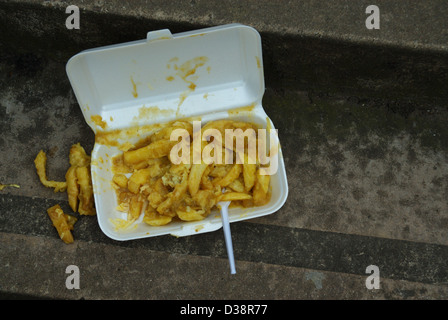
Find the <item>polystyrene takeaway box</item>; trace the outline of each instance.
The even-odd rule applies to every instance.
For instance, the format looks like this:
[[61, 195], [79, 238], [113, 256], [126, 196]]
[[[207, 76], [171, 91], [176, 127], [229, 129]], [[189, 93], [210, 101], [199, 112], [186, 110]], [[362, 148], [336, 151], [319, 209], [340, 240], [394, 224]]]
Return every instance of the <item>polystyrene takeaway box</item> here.
[[[111, 158], [122, 152], [116, 146], [127, 141], [134, 142], [151, 133], [152, 126], [183, 118], [200, 119], [203, 125], [209, 121], [226, 118], [254, 122], [265, 128], [274, 128], [261, 104], [265, 88], [262, 61], [261, 40], [257, 30], [237, 23], [171, 35], [168, 29], [149, 32], [146, 39], [83, 51], [71, 58], [66, 65], [67, 74], [86, 121], [97, 137], [108, 132], [116, 139], [115, 144], [103, 143], [97, 138], [93, 149], [91, 170], [97, 216], [100, 228], [109, 237], [116, 240], [126, 240], [170, 234], [177, 236], [184, 236], [213, 231], [223, 226], [218, 210], [201, 221], [187, 222], [175, 222], [159, 227], [149, 226], [140, 219], [124, 230], [118, 230], [111, 220], [118, 218], [126, 219], [126, 214], [116, 210], [117, 204], [116, 194], [112, 186]], [[271, 178], [272, 197], [269, 203], [261, 207], [245, 208], [230, 208], [229, 213], [230, 223], [274, 213], [283, 205], [287, 198], [288, 188], [283, 159], [279, 147], [278, 170]]]

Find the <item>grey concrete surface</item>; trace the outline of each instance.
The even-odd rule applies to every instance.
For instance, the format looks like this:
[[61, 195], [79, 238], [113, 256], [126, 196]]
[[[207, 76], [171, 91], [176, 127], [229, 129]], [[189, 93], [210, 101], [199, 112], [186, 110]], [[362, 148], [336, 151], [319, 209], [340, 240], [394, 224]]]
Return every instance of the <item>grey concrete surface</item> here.
[[[0, 266], [0, 272], [8, 274], [7, 291], [60, 299], [188, 299], [200, 300], [217, 299], [274, 300], [323, 299], [421, 299], [442, 298], [446, 297], [446, 286], [438, 284], [425, 284], [410, 281], [382, 279], [380, 290], [367, 290], [365, 286], [365, 276], [254, 262], [237, 261], [237, 274], [230, 276], [226, 259], [190, 255], [136, 248], [117, 248], [116, 246], [78, 241], [72, 246], [61, 245], [59, 239], [0, 233], [0, 246], [2, 254], [11, 257], [8, 262]], [[77, 265], [80, 269], [80, 289], [68, 290], [64, 284], [68, 276], [65, 272], [68, 265]], [[29, 263], [24, 274], [22, 264], [24, 259]]]
[[[379, 30], [368, 30], [365, 26], [365, 9], [371, 2], [354, 0], [333, 1], [328, 5], [321, 1], [282, 1], [278, 3], [270, 1], [94, 1], [61, 1], [16, 0], [12, 1], [0, 1], [0, 39], [18, 50], [40, 52], [63, 63], [73, 55], [84, 49], [146, 38], [146, 32], [167, 28], [173, 33], [236, 22], [254, 26], [262, 35], [264, 66], [267, 86], [280, 89], [321, 90], [328, 92], [396, 99], [409, 99], [440, 104], [448, 101], [446, 86], [448, 79], [448, 69], [446, 45], [448, 38], [445, 18], [447, 9], [443, 0], [419, 1], [378, 1], [381, 22]], [[65, 9], [69, 4], [78, 5], [80, 9], [80, 30], [67, 30], [65, 26]]]
[[[444, 0], [419, 1], [407, 0], [393, 1], [379, 0], [374, 2], [362, 0], [341, 0], [331, 1], [331, 5], [325, 1], [299, 0], [275, 1], [260, 1], [252, 0], [240, 1], [234, 0], [218, 1], [196, 0], [179, 1], [145, 0], [124, 1], [116, 0], [84, 0], [62, 1], [28, 0], [11, 0], [16, 4], [37, 4], [47, 7], [64, 9], [69, 5], [77, 5], [83, 10], [101, 13], [153, 19], [159, 21], [173, 21], [197, 25], [218, 25], [237, 22], [253, 26], [261, 32], [267, 32], [276, 33], [280, 36], [309, 36], [321, 38], [328, 38], [353, 42], [381, 43], [398, 46], [445, 51], [448, 47], [448, 34], [446, 30], [446, 17], [448, 9]], [[380, 30], [370, 30], [365, 27], [365, 21], [367, 17], [366, 8], [373, 4], [380, 8]]]
[[[364, 2], [336, 1], [330, 6], [311, 1], [289, 1], [278, 7], [267, 1], [247, 2], [190, 1], [186, 2], [138, 1], [0, 1], [0, 88], [0, 183], [18, 183], [21, 189], [7, 188], [0, 192], [0, 297], [17, 296], [66, 299], [448, 299], [448, 188], [447, 69], [445, 6], [442, 1], [412, 2], [378, 2], [383, 17], [380, 32], [363, 28]], [[73, 246], [61, 242], [44, 211], [56, 202], [68, 209], [66, 195], [43, 187], [36, 176], [33, 160], [40, 148], [48, 152], [48, 175], [57, 180], [63, 179], [68, 163], [68, 149], [78, 141], [90, 152], [95, 138], [84, 120], [65, 73], [65, 60], [82, 49], [143, 38], [147, 31], [165, 27], [177, 32], [238, 21], [256, 27], [262, 35], [266, 85], [263, 106], [278, 129], [287, 171], [290, 194], [283, 208], [272, 215], [232, 225], [238, 274], [229, 276], [224, 241], [220, 231], [186, 238], [164, 237], [117, 243], [102, 234], [94, 217], [81, 217], [75, 226]], [[70, 3], [82, 8], [81, 31], [65, 30], [65, 7]], [[81, 269], [81, 290], [67, 290], [65, 268], [73, 263]], [[366, 289], [366, 266], [378, 265], [381, 271], [381, 289]]]

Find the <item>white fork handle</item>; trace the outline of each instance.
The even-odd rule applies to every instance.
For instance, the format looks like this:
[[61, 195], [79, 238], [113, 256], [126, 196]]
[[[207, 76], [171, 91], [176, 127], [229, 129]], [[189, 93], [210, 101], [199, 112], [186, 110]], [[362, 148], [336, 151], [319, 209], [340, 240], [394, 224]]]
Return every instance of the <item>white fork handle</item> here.
[[234, 257], [233, 251], [233, 247], [230, 229], [230, 226], [228, 214], [228, 206], [224, 205], [222, 206], [221, 207], [221, 215], [223, 226], [228, 257], [230, 265], [231, 274], [235, 274], [236, 273]]

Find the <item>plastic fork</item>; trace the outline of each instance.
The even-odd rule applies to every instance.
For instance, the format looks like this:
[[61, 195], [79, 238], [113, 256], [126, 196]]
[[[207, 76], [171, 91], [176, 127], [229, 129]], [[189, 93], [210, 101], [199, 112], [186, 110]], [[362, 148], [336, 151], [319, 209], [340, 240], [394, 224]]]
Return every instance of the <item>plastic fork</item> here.
[[[232, 201], [223, 201], [218, 203], [218, 204], [221, 209], [221, 216], [222, 220], [226, 246], [230, 266], [230, 270], [231, 274], [235, 274], [236, 272], [234, 257], [232, 241], [228, 213], [228, 208], [231, 202]], [[224, 193], [225, 189], [223, 189]]]

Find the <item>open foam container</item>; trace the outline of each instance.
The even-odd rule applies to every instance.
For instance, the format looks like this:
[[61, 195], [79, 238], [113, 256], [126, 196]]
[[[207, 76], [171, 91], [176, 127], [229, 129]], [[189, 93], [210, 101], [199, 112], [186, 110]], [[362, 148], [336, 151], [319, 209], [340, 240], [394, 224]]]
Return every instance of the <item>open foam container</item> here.
[[[205, 220], [188, 222], [173, 222], [164, 226], [149, 226], [140, 219], [124, 230], [118, 229], [111, 221], [116, 218], [126, 219], [127, 214], [117, 210], [116, 193], [112, 186], [112, 158], [122, 152], [117, 146], [128, 141], [134, 143], [146, 136], [165, 123], [176, 120], [187, 119], [201, 120], [203, 125], [212, 120], [227, 119], [253, 122], [264, 128], [275, 128], [262, 107], [262, 98], [265, 91], [260, 34], [254, 29], [240, 24], [230, 24], [221, 26], [174, 34], [167, 29], [148, 32], [147, 39], [82, 51], [67, 62], [66, 71], [76, 97], [86, 121], [97, 136], [92, 154], [91, 172], [97, 216], [100, 228], [109, 237], [116, 240], [128, 240], [170, 234], [176, 236], [185, 236], [213, 231], [222, 227], [222, 221], [218, 211], [213, 211]], [[272, 193], [270, 202], [264, 206], [248, 208], [229, 208], [229, 221], [234, 222], [259, 217], [273, 213], [282, 207], [287, 198], [288, 190], [287, 179], [281, 149], [279, 147], [278, 170], [271, 178]], [[113, 137], [113, 143], [106, 143], [97, 137]]]

